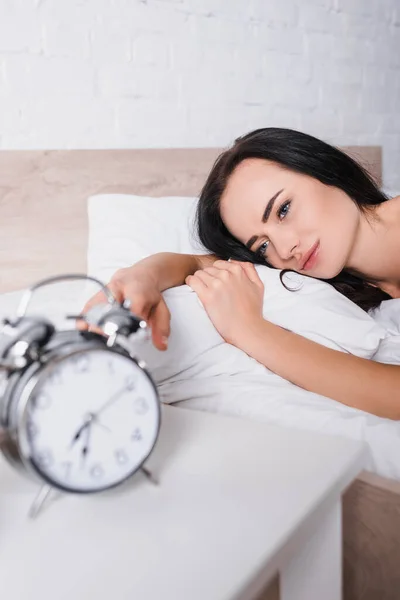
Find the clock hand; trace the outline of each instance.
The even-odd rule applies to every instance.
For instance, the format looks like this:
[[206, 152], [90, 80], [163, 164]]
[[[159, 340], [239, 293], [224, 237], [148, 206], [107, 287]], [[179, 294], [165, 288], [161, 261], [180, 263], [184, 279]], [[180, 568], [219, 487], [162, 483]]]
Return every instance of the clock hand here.
[[[97, 416], [119, 399], [124, 392], [129, 389], [130, 385], [126, 385], [119, 390], [100, 407], [97, 412], [90, 413], [83, 423], [79, 428], [75, 434], [71, 442], [71, 447], [79, 440], [84, 430], [88, 429], [89, 431], [91, 423], [93, 422], [98, 424], [109, 430], [109, 428], [97, 421]], [[82, 450], [84, 455], [88, 452], [87, 442], [86, 443]]]
[[91, 421], [89, 421], [87, 429], [87, 433], [85, 443], [83, 447], [82, 448], [81, 455], [82, 453], [82, 462], [84, 463], [86, 458], [89, 451], [89, 445], [91, 429], [90, 424], [91, 426]]
[[71, 442], [71, 447], [79, 440], [83, 432], [87, 429], [88, 429], [92, 422], [94, 417], [94, 415], [90, 413], [84, 421], [84, 422], [79, 428], [75, 434]]
[[71, 447], [79, 440], [84, 430], [88, 428], [90, 423], [90, 420], [86, 420], [83, 424], [77, 431], [72, 439], [71, 443]]
[[96, 418], [95, 418], [93, 422], [97, 425], [109, 432], [111, 432], [111, 431], [110, 427], [106, 426], [106, 425]]
[[129, 390], [130, 386], [126, 385], [118, 391], [108, 400], [94, 413], [93, 414], [93, 418], [95, 418], [115, 402], [122, 396], [125, 391]]

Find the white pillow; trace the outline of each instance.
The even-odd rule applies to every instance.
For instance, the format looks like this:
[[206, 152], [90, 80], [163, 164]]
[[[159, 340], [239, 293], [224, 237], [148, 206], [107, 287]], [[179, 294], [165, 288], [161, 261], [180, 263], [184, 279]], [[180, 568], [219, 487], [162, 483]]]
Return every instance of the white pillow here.
[[197, 198], [181, 197], [165, 197], [157, 198], [120, 194], [103, 194], [89, 197], [88, 202], [89, 236], [88, 243], [87, 270], [88, 274], [97, 277], [107, 283], [118, 268], [129, 266], [152, 254], [164, 251], [197, 254], [208, 253], [194, 238], [194, 220]]
[[[89, 224], [88, 273], [107, 282], [116, 270], [134, 263], [148, 255], [163, 251], [190, 253], [202, 253], [206, 252], [193, 237], [195, 209], [198, 198], [173, 197], [155, 198], [118, 194], [104, 194], [90, 197], [88, 201]], [[360, 356], [372, 357], [385, 331], [377, 325], [370, 316], [326, 283], [293, 273], [285, 275], [287, 286], [301, 289], [295, 292], [288, 291], [280, 282], [279, 271], [265, 267], [257, 267], [265, 282], [265, 317], [278, 324], [328, 346], [350, 352]], [[210, 331], [211, 323], [206, 324], [207, 315], [198, 311], [198, 298], [193, 299], [190, 288], [183, 286], [180, 291], [170, 290], [166, 292], [166, 298], [185, 297], [184, 304], [179, 310], [194, 311], [191, 320], [183, 320], [188, 329], [188, 336], [194, 349], [199, 344], [207, 350], [210, 339], [217, 339]], [[204, 330], [191, 332], [191, 327], [196, 327], [197, 322], [204, 324]], [[193, 355], [189, 353], [186, 358], [192, 363]], [[209, 340], [205, 332], [210, 332]]]
[[[258, 265], [257, 270], [264, 284], [263, 316], [272, 322], [328, 347], [366, 358], [373, 356], [387, 333], [370, 315], [325, 283], [296, 274], [287, 274], [284, 280], [286, 284], [298, 291], [289, 291], [281, 284], [278, 271]], [[266, 368], [237, 348], [225, 342], [216, 330], [196, 295], [189, 286], [180, 286], [163, 292], [164, 297], [171, 313], [171, 332], [167, 351], [159, 352], [149, 343], [140, 345], [137, 350], [146, 362], [157, 384], [188, 381], [193, 383], [193, 396], [196, 397], [194, 381], [206, 378], [244, 376], [265, 376]], [[173, 395], [163, 401], [176, 401], [178, 390], [173, 390]]]

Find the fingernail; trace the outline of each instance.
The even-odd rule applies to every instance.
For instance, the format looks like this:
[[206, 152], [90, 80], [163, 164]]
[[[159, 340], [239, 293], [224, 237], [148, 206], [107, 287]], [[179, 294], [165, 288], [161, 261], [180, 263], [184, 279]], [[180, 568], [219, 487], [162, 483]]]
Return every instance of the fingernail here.
[[168, 346], [168, 338], [166, 336], [162, 336], [162, 343], [166, 346]]

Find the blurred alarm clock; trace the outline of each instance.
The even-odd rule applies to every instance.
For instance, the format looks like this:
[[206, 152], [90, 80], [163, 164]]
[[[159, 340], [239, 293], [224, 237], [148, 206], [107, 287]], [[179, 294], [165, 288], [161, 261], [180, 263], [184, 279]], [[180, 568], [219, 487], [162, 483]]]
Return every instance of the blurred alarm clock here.
[[[0, 369], [3, 377], [0, 387], [0, 405], [1, 451], [14, 466], [33, 476], [46, 485], [45, 495], [52, 489], [84, 494], [98, 492], [117, 486], [141, 469], [151, 478], [151, 474], [143, 466], [156, 444], [160, 427], [160, 402], [156, 387], [144, 364], [132, 354], [127, 339], [146, 330], [146, 323], [131, 313], [128, 306], [117, 302], [108, 288], [95, 278], [84, 275], [66, 275], [45, 279], [27, 290], [22, 299], [15, 318], [5, 320], [0, 335]], [[100, 284], [108, 302], [95, 307], [86, 314], [66, 317], [86, 320], [89, 330], [57, 330], [54, 324], [44, 316], [27, 316], [26, 312], [33, 292], [41, 286], [68, 279], [88, 279]], [[43, 498], [38, 498], [32, 513], [39, 511]]]

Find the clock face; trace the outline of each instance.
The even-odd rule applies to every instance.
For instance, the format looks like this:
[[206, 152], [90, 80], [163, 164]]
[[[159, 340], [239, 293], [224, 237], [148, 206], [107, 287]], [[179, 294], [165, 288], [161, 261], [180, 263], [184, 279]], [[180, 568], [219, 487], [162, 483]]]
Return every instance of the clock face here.
[[69, 355], [45, 368], [29, 397], [25, 411], [24, 445], [35, 469], [54, 485], [68, 491], [83, 492], [93, 492], [117, 485], [137, 470], [150, 453], [158, 436], [160, 417], [158, 396], [150, 378], [132, 359], [108, 350], [92, 349]]

